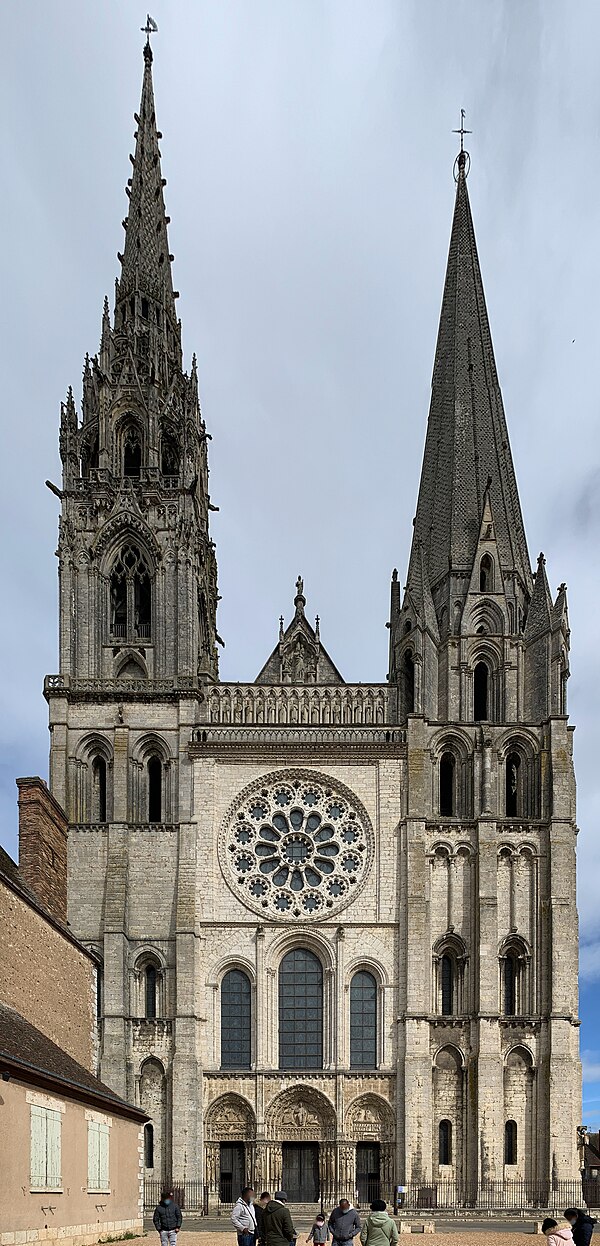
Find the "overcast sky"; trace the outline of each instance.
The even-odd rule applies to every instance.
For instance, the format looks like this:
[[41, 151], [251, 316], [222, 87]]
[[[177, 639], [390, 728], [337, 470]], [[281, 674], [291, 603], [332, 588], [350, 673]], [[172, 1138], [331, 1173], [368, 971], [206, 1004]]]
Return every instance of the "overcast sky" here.
[[[570, 714], [577, 727], [583, 1044], [588, 1070], [585, 1124], [600, 1126], [600, 1006], [595, 1002], [600, 976], [600, 768], [598, 764], [600, 471], [598, 357], [600, 265], [600, 6], [593, 0], [176, 0], [151, 0], [156, 21], [154, 76], [170, 228], [186, 361], [197, 351], [203, 413], [213, 438], [209, 451], [220, 586], [223, 679], [253, 679], [274, 644], [279, 614], [290, 618], [296, 575], [303, 573], [309, 614], [320, 613], [323, 640], [347, 680], [382, 680], [386, 676], [390, 571], [396, 564], [404, 580], [420, 469], [435, 341], [453, 204], [453, 165], [461, 105], [466, 109], [472, 165], [469, 187], [491, 323], [532, 560], [544, 549], [552, 589], [567, 580], [572, 630]], [[47, 710], [41, 695], [43, 675], [57, 670], [56, 575], [57, 501], [43, 486], [46, 477], [59, 481], [58, 406], [71, 382], [79, 399], [84, 353], [97, 350], [103, 297], [114, 289], [142, 68], [142, 6], [121, 0], [6, 0], [2, 12], [0, 114], [3, 118], [1, 224], [3, 447], [1, 456], [3, 712], [0, 717], [0, 839], [16, 855], [15, 775], [47, 772]]]

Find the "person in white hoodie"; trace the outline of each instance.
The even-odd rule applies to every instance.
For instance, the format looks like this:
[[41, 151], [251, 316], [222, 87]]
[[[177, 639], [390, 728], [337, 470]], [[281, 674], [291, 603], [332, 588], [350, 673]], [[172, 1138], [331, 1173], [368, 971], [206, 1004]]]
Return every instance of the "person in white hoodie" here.
[[245, 1187], [238, 1199], [231, 1214], [231, 1219], [237, 1231], [238, 1246], [255, 1246], [257, 1235], [257, 1225], [256, 1214], [253, 1204], [254, 1191], [252, 1187]]
[[542, 1223], [542, 1233], [548, 1238], [548, 1246], [573, 1246], [573, 1237], [570, 1227], [566, 1226], [561, 1229], [553, 1218], [546, 1218]]

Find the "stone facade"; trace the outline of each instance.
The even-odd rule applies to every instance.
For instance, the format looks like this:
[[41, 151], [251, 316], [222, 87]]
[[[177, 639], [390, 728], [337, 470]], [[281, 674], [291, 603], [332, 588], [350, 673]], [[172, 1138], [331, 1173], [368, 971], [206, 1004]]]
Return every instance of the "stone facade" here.
[[483, 1183], [518, 1177], [542, 1183], [576, 1177], [580, 1102], [575, 885], [575, 787], [566, 701], [569, 631], [564, 585], [551, 599], [542, 556], [532, 575], [496, 371], [461, 156], [424, 462], [406, 590], [392, 577], [389, 676], [379, 685], [347, 685], [307, 617], [303, 581], [296, 584], [293, 617], [254, 683], [220, 684], [216, 658], [216, 564], [208, 527], [207, 433], [198, 408], [196, 374], [183, 372], [171, 276], [151, 78], [151, 53], [147, 47], [122, 268], [112, 320], [105, 304], [100, 354], [86, 364], [81, 422], [70, 392], [60, 420], [64, 476], [60, 540], [61, 668], [45, 682], [52, 731], [51, 788], [69, 817], [69, 918], [75, 932], [103, 959], [102, 1076], [119, 1093], [138, 1101], [152, 1118], [155, 1142], [147, 1175], [204, 1181], [211, 1199], [229, 1200], [245, 1177], [264, 1188], [287, 1183], [303, 1200], [378, 1187], [389, 1199], [394, 1183], [430, 1184], [444, 1178]]

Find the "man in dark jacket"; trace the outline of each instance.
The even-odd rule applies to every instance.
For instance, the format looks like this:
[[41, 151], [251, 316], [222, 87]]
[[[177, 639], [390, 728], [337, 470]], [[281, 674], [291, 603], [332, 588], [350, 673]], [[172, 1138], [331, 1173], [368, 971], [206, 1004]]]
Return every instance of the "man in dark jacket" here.
[[182, 1223], [182, 1212], [174, 1200], [174, 1191], [167, 1191], [163, 1195], [160, 1203], [156, 1206], [153, 1217], [153, 1223], [160, 1236], [162, 1246], [176, 1246], [178, 1232]]
[[289, 1246], [295, 1240], [297, 1233], [293, 1225], [290, 1212], [287, 1206], [287, 1194], [283, 1191], [277, 1191], [273, 1199], [266, 1206], [263, 1213], [263, 1229], [266, 1246]]
[[257, 1238], [258, 1246], [265, 1246], [264, 1211], [269, 1202], [271, 1202], [271, 1196], [269, 1192], [265, 1191], [260, 1194], [258, 1201], [254, 1205], [254, 1209], [256, 1214], [257, 1234]]
[[328, 1224], [333, 1240], [334, 1246], [352, 1246], [354, 1236], [360, 1233], [362, 1226], [358, 1214], [347, 1199], [341, 1199], [338, 1206], [332, 1212], [329, 1218]]
[[573, 1239], [575, 1246], [590, 1246], [591, 1239], [596, 1221], [581, 1210], [574, 1208], [567, 1208], [564, 1213], [565, 1218], [571, 1226]]

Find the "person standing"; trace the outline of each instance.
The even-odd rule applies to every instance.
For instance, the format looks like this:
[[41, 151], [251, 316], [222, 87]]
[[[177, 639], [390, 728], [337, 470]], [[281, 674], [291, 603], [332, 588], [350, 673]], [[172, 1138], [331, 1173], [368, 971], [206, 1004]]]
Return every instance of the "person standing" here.
[[320, 1213], [316, 1216], [305, 1242], [313, 1242], [313, 1246], [322, 1246], [329, 1241], [329, 1230], [325, 1222], [325, 1216]]
[[255, 1246], [257, 1235], [257, 1220], [255, 1210], [253, 1205], [254, 1191], [252, 1187], [245, 1187], [237, 1201], [231, 1214], [231, 1219], [237, 1231], [238, 1246]]
[[156, 1206], [153, 1217], [153, 1224], [160, 1236], [161, 1246], [176, 1246], [178, 1232], [182, 1223], [182, 1212], [174, 1200], [174, 1194], [172, 1190], [164, 1193], [159, 1204]]
[[337, 1208], [333, 1210], [329, 1218], [328, 1227], [331, 1232], [334, 1246], [352, 1246], [353, 1238], [361, 1232], [362, 1225], [357, 1212], [347, 1199], [341, 1199]]
[[269, 1192], [265, 1191], [260, 1194], [258, 1201], [254, 1203], [254, 1210], [256, 1215], [257, 1231], [257, 1240], [258, 1246], [265, 1246], [264, 1210], [267, 1205], [271, 1200], [271, 1196]]
[[397, 1225], [387, 1212], [387, 1204], [382, 1200], [374, 1200], [370, 1205], [371, 1214], [366, 1219], [361, 1230], [360, 1239], [362, 1246], [395, 1246], [399, 1237]]
[[590, 1244], [595, 1224], [598, 1222], [580, 1209], [574, 1208], [567, 1208], [564, 1212], [564, 1217], [571, 1227], [573, 1240], [576, 1246], [590, 1246]]
[[263, 1221], [266, 1246], [289, 1246], [297, 1238], [297, 1232], [293, 1225], [290, 1212], [287, 1206], [287, 1194], [283, 1191], [276, 1191], [274, 1198], [266, 1206], [263, 1213]]

